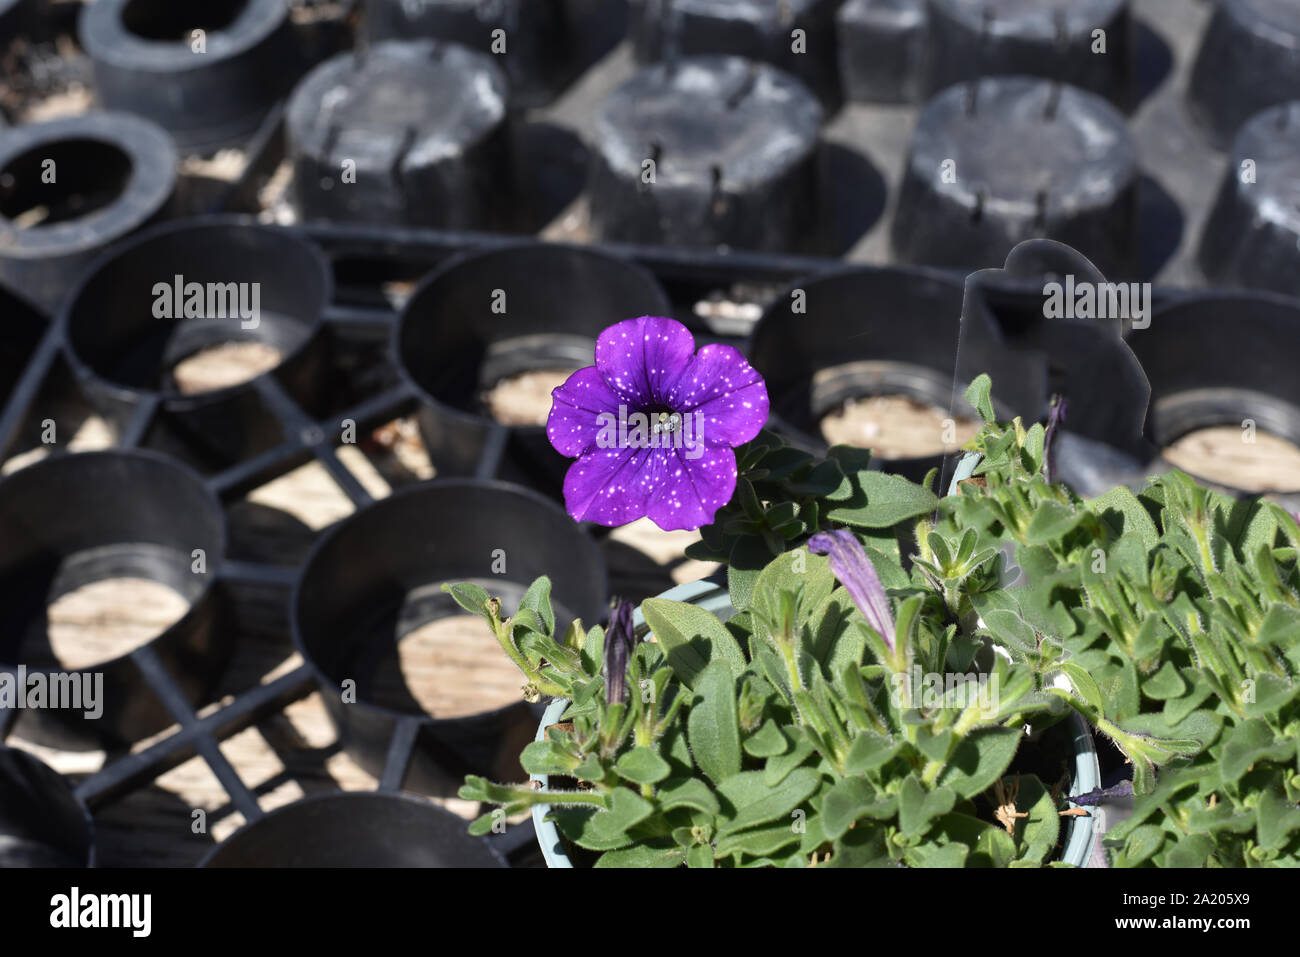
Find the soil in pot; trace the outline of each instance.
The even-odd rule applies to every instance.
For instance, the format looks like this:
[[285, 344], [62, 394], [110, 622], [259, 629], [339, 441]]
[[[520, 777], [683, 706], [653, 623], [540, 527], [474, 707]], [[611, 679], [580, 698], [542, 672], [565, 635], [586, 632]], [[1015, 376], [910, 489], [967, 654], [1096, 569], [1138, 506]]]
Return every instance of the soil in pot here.
[[545, 368], [527, 371], [503, 378], [484, 391], [481, 397], [482, 408], [496, 421], [507, 426], [546, 426], [552, 403], [552, 390], [563, 384], [576, 370], [569, 368]]
[[[978, 423], [964, 417], [952, 418], [948, 411], [932, 404], [901, 395], [879, 395], [848, 399], [823, 417], [820, 423], [821, 434], [830, 445], [844, 444], [871, 449], [877, 456], [887, 459], [913, 458], [951, 452], [963, 445], [979, 431]], [[953, 422], [954, 441], [945, 444], [944, 435], [949, 421]]]
[[1285, 439], [1257, 430], [1249, 431], [1235, 425], [1227, 425], [1199, 429], [1182, 436], [1164, 449], [1164, 457], [1181, 470], [1203, 479], [1248, 492], [1295, 491], [1300, 484], [1300, 448]]

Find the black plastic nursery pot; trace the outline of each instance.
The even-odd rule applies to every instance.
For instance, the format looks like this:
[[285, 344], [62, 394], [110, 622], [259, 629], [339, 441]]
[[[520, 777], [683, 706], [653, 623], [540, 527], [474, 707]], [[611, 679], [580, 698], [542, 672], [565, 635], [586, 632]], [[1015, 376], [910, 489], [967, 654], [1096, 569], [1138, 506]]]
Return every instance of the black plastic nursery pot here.
[[294, 90], [286, 115], [287, 142], [294, 169], [294, 200], [301, 217], [381, 224], [485, 229], [502, 226], [509, 216], [509, 163], [506, 80], [494, 57], [449, 42], [385, 41], [366, 49], [342, 53], [317, 66]]
[[[807, 450], [822, 451], [827, 445], [818, 428], [821, 420], [848, 400], [874, 396], [902, 396], [943, 409], [950, 408], [964, 283], [955, 275], [919, 269], [857, 267], [805, 280], [773, 300], [754, 328], [747, 351], [751, 363], [765, 379], [771, 404], [770, 425]], [[942, 436], [936, 432], [936, 452], [911, 458], [881, 459], [884, 469], [918, 480], [944, 460]]]
[[[162, 225], [116, 248], [85, 275], [65, 306], [66, 353], [89, 397], [118, 428], [126, 428], [133, 415], [159, 405], [201, 454], [217, 462], [239, 460], [282, 441], [281, 429], [264, 404], [275, 403], [280, 387], [310, 409], [319, 398], [325, 363], [321, 316], [334, 290], [329, 264], [318, 248], [284, 231], [222, 216]], [[179, 363], [210, 348], [255, 342], [275, 351], [278, 361], [255, 378], [206, 391], [182, 392], [174, 371]]]
[[152, 122], [124, 113], [104, 112], [13, 127], [0, 140], [0, 279], [51, 313], [55, 311], [78, 275], [104, 249], [161, 215], [170, 202], [176, 182], [177, 154], [167, 134]]
[[[316, 544], [297, 582], [291, 604], [291, 627], [295, 645], [312, 669], [343, 746], [362, 767], [388, 784], [438, 793], [453, 791], [467, 772], [491, 777], [520, 776], [516, 756], [530, 737], [541, 709], [519, 700], [471, 714], [444, 717], [430, 714], [414, 699], [403, 677], [394, 673], [394, 645], [416, 630], [440, 619], [465, 614], [440, 585], [471, 580], [502, 599], [502, 615], [512, 614], [529, 584], [541, 574], [550, 576], [557, 630], [578, 618], [591, 625], [603, 619], [607, 591], [604, 561], [592, 540], [556, 505], [537, 493], [502, 482], [437, 479], [401, 490], [360, 511], [331, 530]], [[355, 700], [345, 700], [348, 686], [355, 690]]]
[[37, 309], [19, 296], [0, 286], [0, 409], [13, 391], [24, 371], [26, 364], [46, 330], [46, 319]]
[[910, 103], [921, 99], [927, 50], [927, 10], [925, 0], [845, 0], [836, 14], [837, 59], [843, 92], [846, 100], [862, 102]]
[[[1275, 294], [1225, 290], [1200, 292], [1193, 298], [1172, 302], [1154, 312], [1149, 328], [1131, 331], [1127, 341], [1151, 384], [1151, 403], [1146, 426], [1150, 439], [1161, 449], [1189, 432], [1216, 426], [1242, 427], [1249, 419], [1260, 431], [1300, 445], [1300, 381], [1294, 373], [1294, 358], [1300, 354], [1300, 308], [1293, 299]], [[1292, 488], [1278, 491], [1300, 492], [1299, 477]]]
[[1219, 148], [1227, 148], [1241, 125], [1262, 109], [1292, 99], [1300, 83], [1300, 9], [1290, 0], [1220, 0], [1206, 29], [1192, 69], [1187, 96], [1191, 112], [1207, 129], [1209, 139]]
[[1058, 82], [1023, 76], [980, 78], [948, 87], [925, 104], [915, 127], [891, 236], [894, 253], [903, 262], [968, 269], [999, 265], [1017, 243], [1030, 238], [1045, 237], [1069, 244], [1091, 259], [1109, 277], [1129, 276], [1134, 267], [1139, 172], [1136, 149], [1121, 113], [1100, 96]]
[[771, 64], [798, 78], [830, 105], [840, 100], [835, 52], [835, 17], [838, 0], [751, 0], [742, 4], [729, 0], [630, 0], [629, 34], [638, 60], [646, 62], [700, 54], [728, 54]]
[[415, 796], [396, 793], [341, 792], [308, 797], [278, 809], [244, 827], [208, 852], [198, 865], [203, 868], [306, 867], [501, 868], [508, 864], [487, 841], [468, 835], [465, 821], [451, 812]]
[[[1133, 94], [1132, 31], [1129, 0], [950, 0], [928, 0], [928, 88], [932, 93], [955, 83], [986, 75], [1024, 74], [1056, 80], [1097, 94], [1124, 108]], [[1104, 33], [1104, 53], [1096, 50], [1098, 29]]]
[[664, 290], [650, 273], [633, 263], [583, 247], [525, 242], [483, 252], [471, 251], [452, 258], [422, 282], [407, 302], [394, 332], [393, 351], [397, 364], [422, 397], [418, 418], [422, 436], [440, 475], [489, 475], [526, 482], [558, 496], [570, 461], [551, 448], [543, 424], [505, 426], [488, 415], [482, 395], [504, 379], [534, 370], [573, 370], [593, 364], [595, 339], [613, 321], [645, 315], [669, 315], [671, 307]]
[[105, 0], [84, 6], [79, 23], [79, 39], [94, 65], [96, 93], [107, 108], [144, 115], [168, 130], [182, 148], [204, 151], [234, 143], [255, 131], [274, 103], [290, 88], [300, 63], [289, 19], [288, 5], [280, 0]]
[[[213, 579], [225, 551], [226, 532], [220, 504], [192, 471], [159, 454], [137, 451], [107, 451], [55, 456], [0, 479], [0, 668], [14, 676], [15, 687], [45, 684], [45, 697], [39, 707], [25, 706], [27, 695], [19, 699], [13, 731], [28, 741], [71, 750], [127, 744], [169, 727], [175, 718], [154, 693], [135, 660], [136, 649], [78, 670], [62, 668], [51, 645], [47, 609], [58, 599], [94, 582], [125, 578], [142, 579], [168, 587], [188, 603], [187, 611], [140, 648], [167, 668], [189, 703], [202, 702], [220, 677], [230, 653], [230, 640], [218, 625]], [[56, 686], [62, 687], [62, 698], [54, 700]]]
[[1300, 295], [1300, 100], [1262, 110], [1242, 126], [1233, 140], [1227, 172], [1200, 241], [1197, 260], [1204, 275], [1216, 284], [1267, 289], [1291, 295]]
[[364, 0], [365, 32], [371, 41], [428, 38], [459, 44], [498, 60], [509, 82], [512, 101], [523, 107], [541, 106], [552, 98], [577, 65], [573, 60], [581, 44], [565, 0], [494, 0], [488, 3], [472, 0]]
[[671, 60], [642, 68], [610, 94], [601, 105], [590, 137], [592, 152], [588, 185], [593, 233], [608, 241], [690, 245], [722, 245], [750, 249], [787, 249], [800, 238], [815, 234], [818, 138], [824, 110], [799, 80], [769, 65], [732, 56], [698, 56]]
[[94, 866], [93, 825], [88, 811], [62, 776], [31, 754], [0, 744], [0, 868], [77, 868]]

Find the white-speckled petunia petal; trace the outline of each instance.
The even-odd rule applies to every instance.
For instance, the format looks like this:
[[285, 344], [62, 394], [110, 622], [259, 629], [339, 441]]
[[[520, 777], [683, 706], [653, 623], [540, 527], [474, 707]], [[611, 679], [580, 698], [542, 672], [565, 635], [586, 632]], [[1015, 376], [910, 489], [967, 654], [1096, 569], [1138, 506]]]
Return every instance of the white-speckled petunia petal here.
[[698, 411], [704, 416], [700, 428], [701, 437], [708, 446], [736, 446], [754, 438], [766, 423], [769, 412], [769, 400], [764, 380], [736, 349], [730, 346], [714, 344], [703, 347], [684, 370], [667, 399], [667, 403], [684, 415]]
[[647, 505], [646, 515], [663, 530], [694, 530], [713, 521], [715, 513], [729, 501], [735, 489], [737, 474], [736, 456], [730, 447], [700, 449], [697, 458], [689, 457], [698, 450], [672, 449], [662, 450], [661, 474]]
[[694, 338], [684, 325], [671, 318], [643, 316], [620, 322], [604, 330], [598, 338], [595, 350], [595, 364], [608, 385], [628, 402], [629, 407], [647, 407], [663, 403], [690, 361], [695, 348]]
[[617, 425], [620, 397], [612, 391], [593, 365], [574, 372], [563, 384], [552, 391], [552, 405], [546, 427], [548, 439], [559, 453], [568, 457], [577, 457], [596, 448], [598, 436], [602, 426], [601, 413], [608, 413]]

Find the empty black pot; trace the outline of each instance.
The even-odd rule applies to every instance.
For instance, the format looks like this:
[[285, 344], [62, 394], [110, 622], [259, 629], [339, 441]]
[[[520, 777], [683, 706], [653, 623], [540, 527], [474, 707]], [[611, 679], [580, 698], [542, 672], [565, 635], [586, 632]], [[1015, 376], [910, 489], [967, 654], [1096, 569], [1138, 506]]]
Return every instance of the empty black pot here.
[[319, 393], [325, 364], [324, 347], [318, 336], [333, 284], [330, 266], [318, 248], [283, 231], [232, 218], [216, 217], [163, 225], [115, 249], [85, 276], [66, 307], [67, 354], [91, 399], [119, 426], [142, 401], [160, 401], [163, 409], [200, 450], [219, 464], [249, 456], [282, 441], [281, 428], [259, 401], [255, 379], [194, 395], [180, 392], [172, 371], [177, 363], [205, 349], [226, 343], [257, 342], [278, 350], [280, 361], [263, 375], [275, 377], [300, 403], [312, 408]]
[[0, 868], [76, 868], [93, 866], [92, 821], [86, 808], [77, 798], [63, 777], [29, 753], [0, 744]]
[[[61, 668], [49, 645], [46, 607], [60, 597], [92, 582], [123, 577], [141, 578], [167, 585], [190, 603], [187, 612], [148, 643], [191, 703], [201, 702], [219, 677], [230, 652], [229, 638], [217, 626], [212, 582], [225, 548], [226, 534], [220, 504], [192, 471], [160, 455], [143, 452], [105, 451], [53, 457], [0, 479], [0, 667], [18, 677], [20, 665], [29, 681], [64, 682], [66, 698], [61, 707], [19, 708], [15, 732], [26, 739], [51, 746], [78, 749], [133, 742], [168, 727], [174, 719], [155, 696], [128, 653], [77, 672]], [[73, 685], [80, 690], [79, 706], [71, 706]]]
[[[924, 270], [860, 267], [802, 281], [770, 304], [754, 328], [748, 351], [750, 361], [767, 382], [773, 425], [803, 447], [813, 450], [826, 448], [819, 431], [820, 420], [848, 399], [877, 395], [901, 395], [947, 409], [951, 399], [963, 294], [961, 278]], [[885, 469], [920, 479], [942, 460], [942, 453], [905, 459], [881, 460]]]
[[646, 315], [667, 315], [671, 307], [657, 280], [640, 266], [591, 249], [531, 242], [484, 252], [469, 252], [449, 261], [423, 281], [407, 303], [395, 332], [393, 348], [397, 363], [424, 399], [419, 415], [422, 434], [438, 474], [495, 476], [519, 481], [558, 495], [570, 461], [551, 448], [542, 425], [503, 427], [486, 414], [480, 395], [502, 379], [530, 370], [578, 368], [593, 364], [595, 340], [603, 329], [623, 319]]
[[1296, 355], [1300, 355], [1300, 309], [1292, 299], [1274, 294], [1211, 290], [1155, 310], [1149, 328], [1131, 331], [1127, 341], [1150, 382], [1152, 397], [1147, 423], [1147, 434], [1160, 448], [1191, 432], [1215, 426], [1241, 427], [1245, 419], [1253, 420], [1258, 429], [1300, 446], [1300, 379], [1294, 373]]
[[176, 151], [166, 133], [152, 122], [124, 113], [94, 113], [22, 126], [7, 130], [0, 140], [0, 279], [53, 314], [80, 272], [105, 249], [161, 214], [171, 199], [176, 179]]
[[79, 22], [80, 41], [94, 65], [96, 93], [105, 106], [145, 116], [167, 129], [182, 147], [209, 151], [251, 135], [278, 98], [290, 87], [300, 63], [285, 2], [278, 0], [102, 0], [84, 7]]
[[[391, 742], [400, 722], [417, 727], [408, 780], [410, 786], [438, 793], [453, 789], [466, 772], [499, 778], [513, 766], [520, 749], [531, 737], [541, 710], [522, 701], [464, 716], [428, 716], [395, 669], [394, 643], [437, 619], [465, 614], [440, 585], [471, 580], [503, 599], [503, 614], [512, 614], [525, 589], [538, 575], [550, 575], [558, 630], [577, 617], [592, 625], [604, 616], [607, 575], [598, 548], [558, 506], [536, 493], [504, 483], [469, 480], [436, 480], [400, 490], [333, 527], [315, 546], [302, 571], [292, 599], [291, 624], [295, 646], [315, 671], [324, 701], [348, 753], [377, 778], [383, 776]], [[355, 692], [355, 701], [343, 700], [348, 686]]]
[[285, 867], [311, 867], [498, 868], [507, 866], [505, 860], [484, 840], [468, 835], [466, 822], [447, 810], [410, 795], [355, 792], [343, 792], [308, 797], [278, 809], [245, 826], [210, 851], [197, 865], [204, 868]]

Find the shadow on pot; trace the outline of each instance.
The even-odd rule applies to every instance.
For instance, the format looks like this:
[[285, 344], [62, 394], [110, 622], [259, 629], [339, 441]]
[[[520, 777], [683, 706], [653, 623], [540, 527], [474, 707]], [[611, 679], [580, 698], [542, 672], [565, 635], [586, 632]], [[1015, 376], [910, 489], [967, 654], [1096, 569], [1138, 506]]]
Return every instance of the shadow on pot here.
[[449, 811], [411, 795], [343, 792], [309, 797], [287, 805], [246, 826], [212, 849], [197, 865], [203, 868], [247, 867], [496, 868], [508, 866], [498, 852], [484, 840], [468, 835], [465, 821]]
[[93, 866], [94, 858], [91, 817], [63, 777], [32, 755], [0, 744], [0, 868], [76, 868]]

